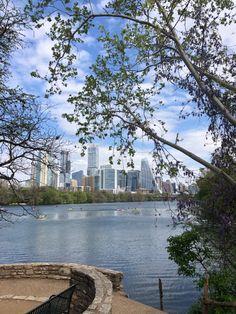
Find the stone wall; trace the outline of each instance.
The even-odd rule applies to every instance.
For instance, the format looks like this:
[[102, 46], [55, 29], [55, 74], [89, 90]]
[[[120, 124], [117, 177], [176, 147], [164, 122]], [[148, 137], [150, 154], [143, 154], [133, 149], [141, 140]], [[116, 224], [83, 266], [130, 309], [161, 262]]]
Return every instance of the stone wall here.
[[110, 314], [112, 307], [112, 290], [121, 290], [122, 288], [121, 284], [123, 276], [123, 274], [115, 271], [77, 264], [71, 263], [66, 264], [58, 263], [30, 263], [28, 264], [4, 264], [0, 265], [0, 279], [15, 278], [31, 278], [54, 279], [68, 279], [71, 284], [78, 284], [72, 298], [71, 307], [71, 314], [78, 314], [80, 313], [91, 314], [95, 313], [100, 314]]

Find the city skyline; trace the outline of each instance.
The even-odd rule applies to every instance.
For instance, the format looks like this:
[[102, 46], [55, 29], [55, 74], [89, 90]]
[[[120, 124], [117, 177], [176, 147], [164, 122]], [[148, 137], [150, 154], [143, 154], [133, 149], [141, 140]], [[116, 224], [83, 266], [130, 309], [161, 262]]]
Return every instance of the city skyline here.
[[[32, 164], [30, 180], [26, 180], [26, 186], [30, 185], [43, 186], [50, 186], [61, 189], [70, 190], [75, 190], [79, 187], [93, 191], [101, 190], [112, 191], [112, 193], [145, 191], [161, 193], [165, 192], [172, 194], [176, 192], [178, 187], [182, 192], [185, 191], [185, 186], [189, 186], [193, 185], [192, 191], [195, 191], [195, 187], [196, 185], [193, 179], [188, 181], [179, 180], [179, 176], [171, 179], [167, 176], [162, 176], [154, 172], [151, 166], [151, 163], [146, 156], [142, 156], [139, 165], [135, 164], [134, 168], [121, 168], [121, 166], [116, 164], [101, 164], [99, 156], [101, 156], [99, 152], [100, 148], [99, 145], [91, 144], [87, 149], [91, 152], [83, 157], [86, 159], [84, 170], [79, 167], [75, 168], [71, 159], [71, 152], [67, 149], [63, 148], [60, 153], [60, 157], [59, 157], [53, 161], [50, 156], [46, 155], [41, 156], [40, 152], [38, 161]], [[56, 168], [49, 168], [53, 163]], [[93, 174], [91, 171], [93, 168]]]
[[[30, 186], [39, 186], [37, 187], [49, 186], [60, 189], [76, 191], [77, 189], [81, 189], [84, 191], [89, 191], [93, 192], [98, 191], [109, 191], [113, 193], [127, 192], [160, 193], [164, 193], [173, 194], [177, 192], [184, 192], [186, 189], [184, 184], [180, 182], [177, 184], [169, 179], [164, 181], [162, 177], [154, 173], [147, 158], [141, 158], [141, 170], [134, 169], [130, 169], [126, 171], [117, 168], [110, 164], [102, 165], [99, 166], [99, 145], [91, 145], [89, 148], [90, 154], [87, 155], [87, 172], [80, 170], [73, 172], [71, 168], [70, 152], [67, 150], [61, 150], [59, 160], [54, 160], [47, 154], [40, 152], [39, 151], [38, 158], [35, 163], [32, 163], [31, 170], [31, 177], [29, 181]], [[196, 184], [191, 188], [191, 193], [196, 190]], [[53, 164], [55, 168], [50, 168]]]

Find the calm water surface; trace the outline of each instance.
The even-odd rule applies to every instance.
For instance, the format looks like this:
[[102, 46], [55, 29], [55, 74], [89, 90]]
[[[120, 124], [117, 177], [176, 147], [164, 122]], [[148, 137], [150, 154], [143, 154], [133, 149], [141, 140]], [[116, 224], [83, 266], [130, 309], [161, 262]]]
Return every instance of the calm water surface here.
[[[173, 314], [184, 314], [200, 293], [195, 290], [192, 281], [177, 275], [176, 265], [168, 259], [166, 249], [168, 236], [177, 234], [181, 231], [172, 227], [168, 202], [143, 202], [141, 203], [84, 204], [74, 205], [44, 206], [39, 207], [43, 213], [47, 215], [47, 220], [37, 220], [29, 216], [21, 218], [13, 224], [1, 225], [0, 232], [0, 263], [44, 261], [53, 262], [75, 262], [109, 268], [124, 272], [124, 289], [130, 298], [155, 307], [159, 307], [158, 278], [162, 278], [164, 297], [164, 309]], [[176, 203], [171, 204], [173, 210]]]

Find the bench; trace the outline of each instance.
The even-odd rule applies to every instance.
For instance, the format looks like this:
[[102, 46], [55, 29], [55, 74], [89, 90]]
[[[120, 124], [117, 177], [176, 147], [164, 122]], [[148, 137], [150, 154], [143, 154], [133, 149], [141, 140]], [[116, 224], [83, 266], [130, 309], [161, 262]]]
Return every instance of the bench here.
[[76, 283], [60, 293], [56, 295], [52, 295], [48, 300], [25, 314], [65, 314], [69, 313], [71, 299], [76, 286]]

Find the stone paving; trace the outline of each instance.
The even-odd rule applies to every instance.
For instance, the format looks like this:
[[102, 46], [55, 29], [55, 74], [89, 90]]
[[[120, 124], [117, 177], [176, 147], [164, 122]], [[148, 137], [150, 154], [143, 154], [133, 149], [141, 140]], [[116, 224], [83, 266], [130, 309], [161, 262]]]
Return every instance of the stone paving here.
[[23, 314], [37, 306], [41, 303], [46, 301], [53, 294], [57, 294], [62, 291], [66, 289], [69, 285], [68, 280], [42, 279], [27, 279], [0, 279], [0, 314]]
[[[41, 303], [47, 300], [52, 294], [56, 294], [66, 289], [69, 285], [68, 280], [42, 279], [0, 279], [0, 314], [24, 314], [31, 309], [35, 307]], [[123, 296], [119, 293], [113, 293], [113, 301], [112, 314], [162, 314], [165, 313], [161, 311], [129, 299]]]

